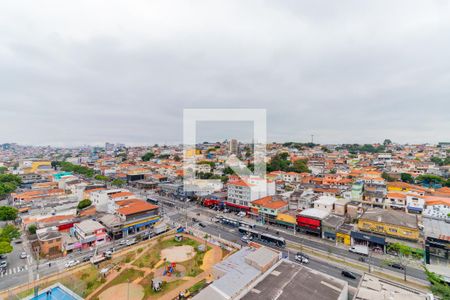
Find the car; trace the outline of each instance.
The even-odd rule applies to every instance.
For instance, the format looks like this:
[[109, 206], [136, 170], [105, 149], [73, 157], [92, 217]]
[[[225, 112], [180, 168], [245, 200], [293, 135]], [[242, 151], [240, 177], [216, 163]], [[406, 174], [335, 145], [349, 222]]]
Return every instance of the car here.
[[0, 259], [5, 259], [8, 257], [4, 254], [0, 254]]
[[22, 259], [26, 259], [28, 256], [26, 252], [21, 252], [20, 257]]
[[113, 252], [109, 250], [108, 250], [104, 252], [104, 256], [107, 258], [112, 258], [112, 256]]
[[307, 264], [308, 262], [309, 264], [309, 259], [301, 255], [296, 255], [295, 258], [295, 260], [301, 263]]
[[207, 226], [206, 225], [202, 223], [198, 223], [199, 226], [203, 228]]
[[0, 264], [0, 268], [6, 268], [8, 264], [7, 261], [1, 261]]
[[92, 256], [88, 255], [89, 256], [85, 256], [82, 258], [82, 262], [86, 262], [90, 261], [90, 260]]
[[307, 258], [309, 260], [310, 259], [309, 256], [302, 252], [298, 252], [297, 251], [296, 256], [301, 256]]
[[69, 260], [69, 261], [65, 263], [65, 268], [70, 268], [75, 266], [80, 263], [78, 260]]
[[137, 242], [136, 239], [129, 239], [131, 240], [126, 240], [126, 243], [124, 243], [128, 246], [130, 246], [136, 243]]
[[240, 217], [245, 217], [246, 216], [246, 212], [241, 211], [242, 212], [240, 212], [236, 215]]
[[127, 241], [128, 240], [121, 240], [119, 243], [119, 245], [126, 245]]
[[389, 263], [388, 265], [393, 268], [401, 270], [404, 270], [404, 266], [398, 263]]
[[355, 274], [349, 271], [345, 270], [344, 269], [341, 273], [342, 276], [352, 279], [356, 279], [357, 278]]
[[20, 239], [16, 239], [18, 240], [14, 240], [14, 243], [17, 244], [21, 244], [23, 241]]
[[193, 223], [194, 222], [198, 222], [198, 219], [196, 218], [192, 218]]
[[241, 237], [241, 241], [245, 243], [248, 243], [252, 241], [253, 237], [250, 235], [245, 235]]

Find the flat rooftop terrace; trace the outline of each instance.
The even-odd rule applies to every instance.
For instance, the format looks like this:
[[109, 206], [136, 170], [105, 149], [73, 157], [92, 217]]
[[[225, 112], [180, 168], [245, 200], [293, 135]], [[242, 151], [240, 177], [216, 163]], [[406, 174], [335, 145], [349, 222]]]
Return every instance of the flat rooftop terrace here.
[[313, 270], [295, 263], [283, 260], [280, 264], [246, 294], [241, 298], [247, 300], [273, 299], [282, 300], [302, 299], [309, 300], [325, 300], [338, 299], [343, 294], [346, 300], [348, 292], [348, 284], [344, 281]]

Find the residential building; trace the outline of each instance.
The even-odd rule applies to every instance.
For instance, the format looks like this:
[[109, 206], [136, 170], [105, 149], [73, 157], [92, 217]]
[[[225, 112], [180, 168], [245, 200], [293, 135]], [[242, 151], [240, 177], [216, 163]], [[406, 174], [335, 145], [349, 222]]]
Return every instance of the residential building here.
[[96, 221], [88, 219], [75, 224], [74, 225], [71, 231], [75, 237], [77, 237], [83, 248], [94, 246], [101, 244], [105, 242], [107, 237], [106, 233], [106, 229], [103, 225]]
[[417, 223], [417, 216], [408, 214], [404, 212], [385, 210], [369, 209], [358, 219], [358, 229], [362, 231], [370, 232], [391, 237], [416, 241], [418, 241], [420, 232]]

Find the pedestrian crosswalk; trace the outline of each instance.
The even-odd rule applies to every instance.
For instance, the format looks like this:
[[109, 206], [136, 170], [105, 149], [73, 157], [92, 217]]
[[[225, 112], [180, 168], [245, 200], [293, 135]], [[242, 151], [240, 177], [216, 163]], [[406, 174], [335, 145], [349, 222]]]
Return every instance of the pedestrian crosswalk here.
[[28, 265], [23, 265], [25, 266], [20, 266], [12, 268], [10, 268], [3, 270], [0, 271], [0, 278], [7, 276], [12, 275], [19, 272], [27, 271], [28, 269]]

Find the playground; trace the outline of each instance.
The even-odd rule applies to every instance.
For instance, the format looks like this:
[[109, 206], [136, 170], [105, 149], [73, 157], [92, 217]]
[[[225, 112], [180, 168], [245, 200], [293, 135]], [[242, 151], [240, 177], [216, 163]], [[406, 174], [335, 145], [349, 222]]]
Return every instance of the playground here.
[[135, 300], [158, 299], [172, 299], [201, 281], [205, 282], [210, 276], [210, 271], [213, 265], [221, 261], [223, 253], [221, 248], [215, 245], [207, 243], [203, 240], [186, 234], [164, 236], [134, 250], [136, 254], [129, 261], [124, 261], [106, 275], [105, 282], [89, 295], [86, 299], [108, 300], [113, 299], [121, 300], [130, 299]]

